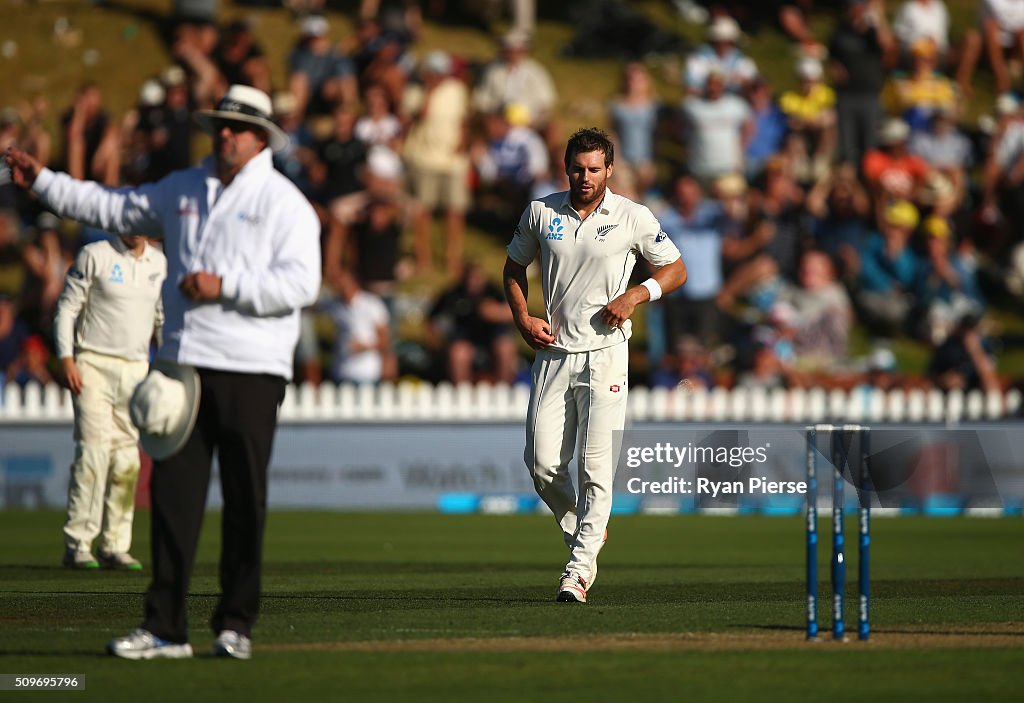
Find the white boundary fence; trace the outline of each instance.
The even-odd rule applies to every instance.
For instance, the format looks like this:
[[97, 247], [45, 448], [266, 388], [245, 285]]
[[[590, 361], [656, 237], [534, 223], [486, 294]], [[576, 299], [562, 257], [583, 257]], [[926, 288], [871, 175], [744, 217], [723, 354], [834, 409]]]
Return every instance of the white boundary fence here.
[[[629, 417], [630, 421], [749, 422], [816, 422], [836, 417], [848, 422], [928, 422], [954, 424], [964, 421], [999, 420], [1020, 414], [1022, 394], [1016, 389], [1003, 393], [883, 390], [860, 387], [851, 391], [815, 389], [769, 390], [744, 388], [703, 390], [633, 388], [629, 392]], [[374, 386], [289, 385], [281, 411], [281, 423], [480, 422], [523, 422], [527, 409], [530, 389], [524, 386], [403, 383]], [[69, 392], [54, 384], [43, 387], [30, 383], [24, 390], [13, 384], [6, 386], [0, 403], [0, 424], [69, 423], [73, 416]]]

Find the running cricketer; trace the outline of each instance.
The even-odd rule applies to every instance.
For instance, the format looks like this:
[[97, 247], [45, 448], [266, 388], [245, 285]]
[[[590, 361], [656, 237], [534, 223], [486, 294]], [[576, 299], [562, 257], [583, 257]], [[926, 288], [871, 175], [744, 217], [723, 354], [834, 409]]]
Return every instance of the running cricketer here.
[[[611, 192], [606, 185], [613, 172], [614, 148], [607, 134], [596, 128], [578, 130], [568, 141], [564, 160], [571, 190], [532, 201], [523, 214], [509, 246], [503, 275], [506, 295], [520, 334], [537, 352], [532, 369], [532, 389], [527, 421], [525, 460], [539, 494], [559, 523], [570, 557], [560, 580], [556, 601], [584, 603], [597, 575], [597, 558], [607, 534], [616, 459], [613, 450], [613, 431], [623, 429], [627, 400], [629, 317], [640, 303], [656, 300], [684, 284], [687, 273], [679, 252], [647, 208]], [[527, 267], [539, 253], [546, 319], [529, 315]], [[638, 255], [657, 269], [651, 278], [632, 288], [626, 288]], [[567, 468], [578, 447], [578, 497]]]

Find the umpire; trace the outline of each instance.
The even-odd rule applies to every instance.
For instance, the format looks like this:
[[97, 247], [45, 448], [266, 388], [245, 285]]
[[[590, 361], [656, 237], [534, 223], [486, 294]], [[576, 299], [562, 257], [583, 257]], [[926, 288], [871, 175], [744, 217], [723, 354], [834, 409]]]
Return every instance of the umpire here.
[[[293, 352], [299, 335], [299, 309], [314, 302], [321, 284], [320, 225], [313, 209], [297, 189], [273, 168], [271, 152], [287, 146], [287, 137], [271, 120], [271, 102], [265, 92], [234, 84], [214, 110], [200, 112], [195, 119], [213, 137], [213, 154], [197, 167], [172, 173], [158, 182], [127, 189], [111, 189], [50, 171], [19, 149], [12, 148], [4, 155], [16, 184], [30, 189], [57, 213], [115, 233], [138, 232], [163, 237], [169, 270], [162, 292], [166, 320], [158, 359], [163, 366], [194, 366], [200, 380], [198, 418], [179, 451], [156, 462], [151, 482], [153, 579], [146, 594], [142, 627], [108, 644], [109, 653], [129, 659], [181, 658], [193, 655], [188, 639], [186, 598], [206, 502], [213, 452], [217, 450], [224, 503], [220, 568], [221, 596], [213, 614], [214, 654], [243, 659], [251, 658], [251, 631], [259, 611], [262, 545], [266, 513], [268, 467], [279, 406], [292, 371]], [[152, 370], [149, 378], [168, 379]]]

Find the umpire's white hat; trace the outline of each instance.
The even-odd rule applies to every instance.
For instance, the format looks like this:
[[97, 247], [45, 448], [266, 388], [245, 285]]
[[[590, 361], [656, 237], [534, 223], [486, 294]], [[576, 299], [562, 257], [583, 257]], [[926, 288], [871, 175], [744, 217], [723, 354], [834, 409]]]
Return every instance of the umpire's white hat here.
[[230, 86], [226, 94], [214, 109], [198, 111], [195, 115], [195, 120], [204, 131], [213, 135], [219, 128], [219, 123], [223, 121], [243, 122], [263, 129], [267, 134], [269, 146], [274, 151], [280, 151], [289, 145], [289, 138], [285, 132], [272, 121], [273, 111], [271, 98], [261, 90], [250, 86], [236, 84]]
[[146, 377], [136, 388], [130, 400], [129, 409], [130, 418], [140, 432], [140, 441], [144, 450], [154, 459], [165, 459], [178, 452], [184, 445], [193, 431], [198, 414], [200, 395], [200, 380], [195, 368], [160, 360], [155, 363]]

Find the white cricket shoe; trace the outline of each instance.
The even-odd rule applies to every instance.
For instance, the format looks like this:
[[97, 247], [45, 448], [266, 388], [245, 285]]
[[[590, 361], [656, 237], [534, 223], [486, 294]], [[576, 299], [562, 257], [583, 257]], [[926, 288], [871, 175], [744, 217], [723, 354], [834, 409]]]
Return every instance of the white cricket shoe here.
[[190, 658], [194, 655], [190, 644], [186, 643], [182, 644], [173, 643], [159, 638], [143, 628], [137, 628], [127, 635], [110, 641], [107, 646], [108, 653], [122, 658], [134, 660], [144, 660], [162, 658], [175, 659]]
[[557, 602], [578, 603], [586, 603], [587, 597], [587, 582], [581, 577], [568, 571], [564, 571], [561, 577], [560, 584], [556, 600]]
[[251, 659], [252, 655], [252, 648], [251, 639], [233, 630], [223, 630], [218, 636], [213, 646], [213, 654], [217, 657], [227, 657], [245, 660]]

